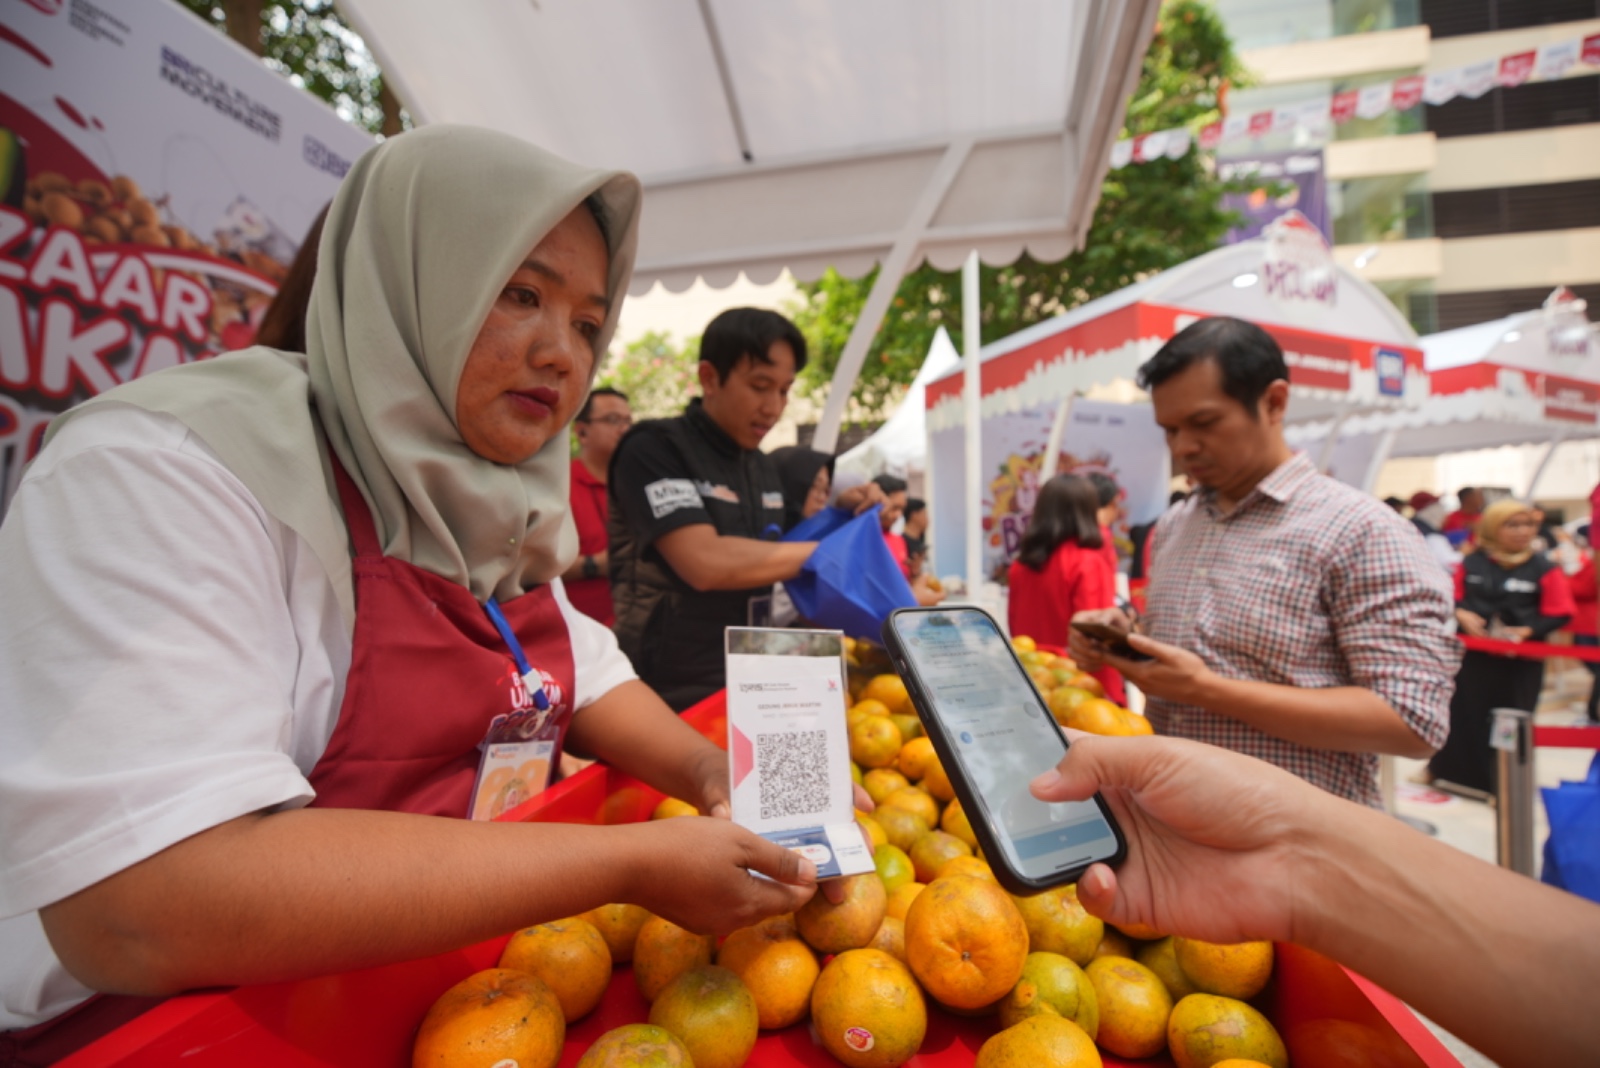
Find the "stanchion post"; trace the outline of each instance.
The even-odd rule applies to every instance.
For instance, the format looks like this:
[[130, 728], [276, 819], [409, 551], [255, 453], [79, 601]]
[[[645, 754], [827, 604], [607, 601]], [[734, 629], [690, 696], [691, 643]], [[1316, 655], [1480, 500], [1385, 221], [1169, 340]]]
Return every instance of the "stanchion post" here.
[[1490, 743], [1496, 751], [1498, 766], [1497, 801], [1497, 853], [1499, 865], [1530, 877], [1534, 877], [1534, 807], [1535, 781], [1533, 765], [1532, 713], [1519, 709], [1495, 708]]

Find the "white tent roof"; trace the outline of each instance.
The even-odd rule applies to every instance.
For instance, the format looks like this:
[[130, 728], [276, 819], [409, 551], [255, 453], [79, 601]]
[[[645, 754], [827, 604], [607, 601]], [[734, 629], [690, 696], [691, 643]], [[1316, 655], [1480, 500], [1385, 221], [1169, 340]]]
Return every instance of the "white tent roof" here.
[[788, 267], [803, 281], [831, 266], [857, 277], [910, 242], [914, 256], [950, 268], [975, 247], [990, 263], [1009, 262], [1025, 249], [1044, 261], [1058, 259], [1079, 245], [1087, 226], [1158, 7], [1158, 0], [872, 0], [516, 0], [341, 0], [342, 7], [417, 120], [462, 122], [502, 129], [584, 163], [632, 169], [646, 182], [646, 204], [634, 290], [641, 293], [657, 281], [679, 291], [699, 277], [724, 286], [741, 271], [760, 282]]

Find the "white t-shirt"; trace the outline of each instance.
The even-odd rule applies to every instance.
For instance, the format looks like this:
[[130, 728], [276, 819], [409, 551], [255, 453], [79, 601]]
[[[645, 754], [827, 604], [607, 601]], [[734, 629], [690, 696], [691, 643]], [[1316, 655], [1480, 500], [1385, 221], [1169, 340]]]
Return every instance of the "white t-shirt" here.
[[[23, 478], [0, 532], [0, 1029], [23, 1027], [57, 1015], [90, 993], [64, 972], [45, 939], [37, 911], [193, 835], [250, 812], [304, 806], [315, 795], [307, 779], [336, 725], [353, 648], [332, 586], [306, 542], [263, 509], [209, 448], [176, 419], [132, 408], [109, 407], [70, 421]], [[553, 585], [573, 646], [577, 711], [635, 675], [610, 630], [572, 608], [558, 579]]]

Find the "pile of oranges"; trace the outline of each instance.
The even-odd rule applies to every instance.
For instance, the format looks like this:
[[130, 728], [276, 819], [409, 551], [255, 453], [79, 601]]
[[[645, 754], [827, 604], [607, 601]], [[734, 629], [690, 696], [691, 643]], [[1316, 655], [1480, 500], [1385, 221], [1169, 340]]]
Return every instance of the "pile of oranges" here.
[[[631, 960], [635, 982], [651, 1006], [648, 1021], [609, 1031], [579, 1061], [581, 1068], [654, 1065], [735, 1068], [748, 1060], [760, 1031], [811, 1025], [811, 1040], [851, 1068], [892, 1068], [914, 1057], [926, 1037], [930, 1010], [988, 1018], [995, 1028], [975, 1059], [978, 1068], [1050, 1064], [1076, 1068], [1102, 1065], [1101, 1050], [1129, 1059], [1169, 1052], [1178, 1068], [1288, 1068], [1285, 1048], [1272, 1024], [1249, 1003], [1272, 977], [1272, 943], [1213, 945], [1143, 929], [1114, 929], [1086, 912], [1071, 885], [1028, 897], [1013, 897], [996, 882], [904, 687], [873, 647], [854, 642], [848, 656], [852, 705], [847, 710], [853, 773], [877, 806], [856, 816], [873, 845], [875, 871], [845, 879], [839, 904], [817, 894], [800, 911], [733, 932], [719, 945], [632, 905], [612, 905], [514, 934], [497, 968], [470, 977], [439, 999], [418, 1032], [414, 1064], [445, 1064], [468, 1043], [485, 1066], [513, 1060], [522, 1068], [552, 1068], [560, 1058], [565, 1025], [595, 1008], [610, 981], [613, 964]], [[1137, 734], [1139, 717], [1104, 700], [1092, 678], [1020, 637], [1013, 642], [1059, 721], [1102, 733]], [[693, 814], [691, 806], [668, 798], [656, 817]]]

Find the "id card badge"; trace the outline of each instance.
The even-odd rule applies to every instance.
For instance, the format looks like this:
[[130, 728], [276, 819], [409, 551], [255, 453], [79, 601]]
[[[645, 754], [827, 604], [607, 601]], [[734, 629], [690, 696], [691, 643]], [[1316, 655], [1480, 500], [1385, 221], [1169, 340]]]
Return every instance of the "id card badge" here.
[[[547, 701], [542, 709], [530, 698], [514, 713], [495, 719], [481, 747], [480, 764], [473, 791], [469, 819], [482, 821], [491, 820], [542, 792], [550, 782], [558, 731]], [[523, 684], [530, 694], [536, 686], [543, 694], [543, 684], [537, 673], [531, 671], [523, 677]]]

